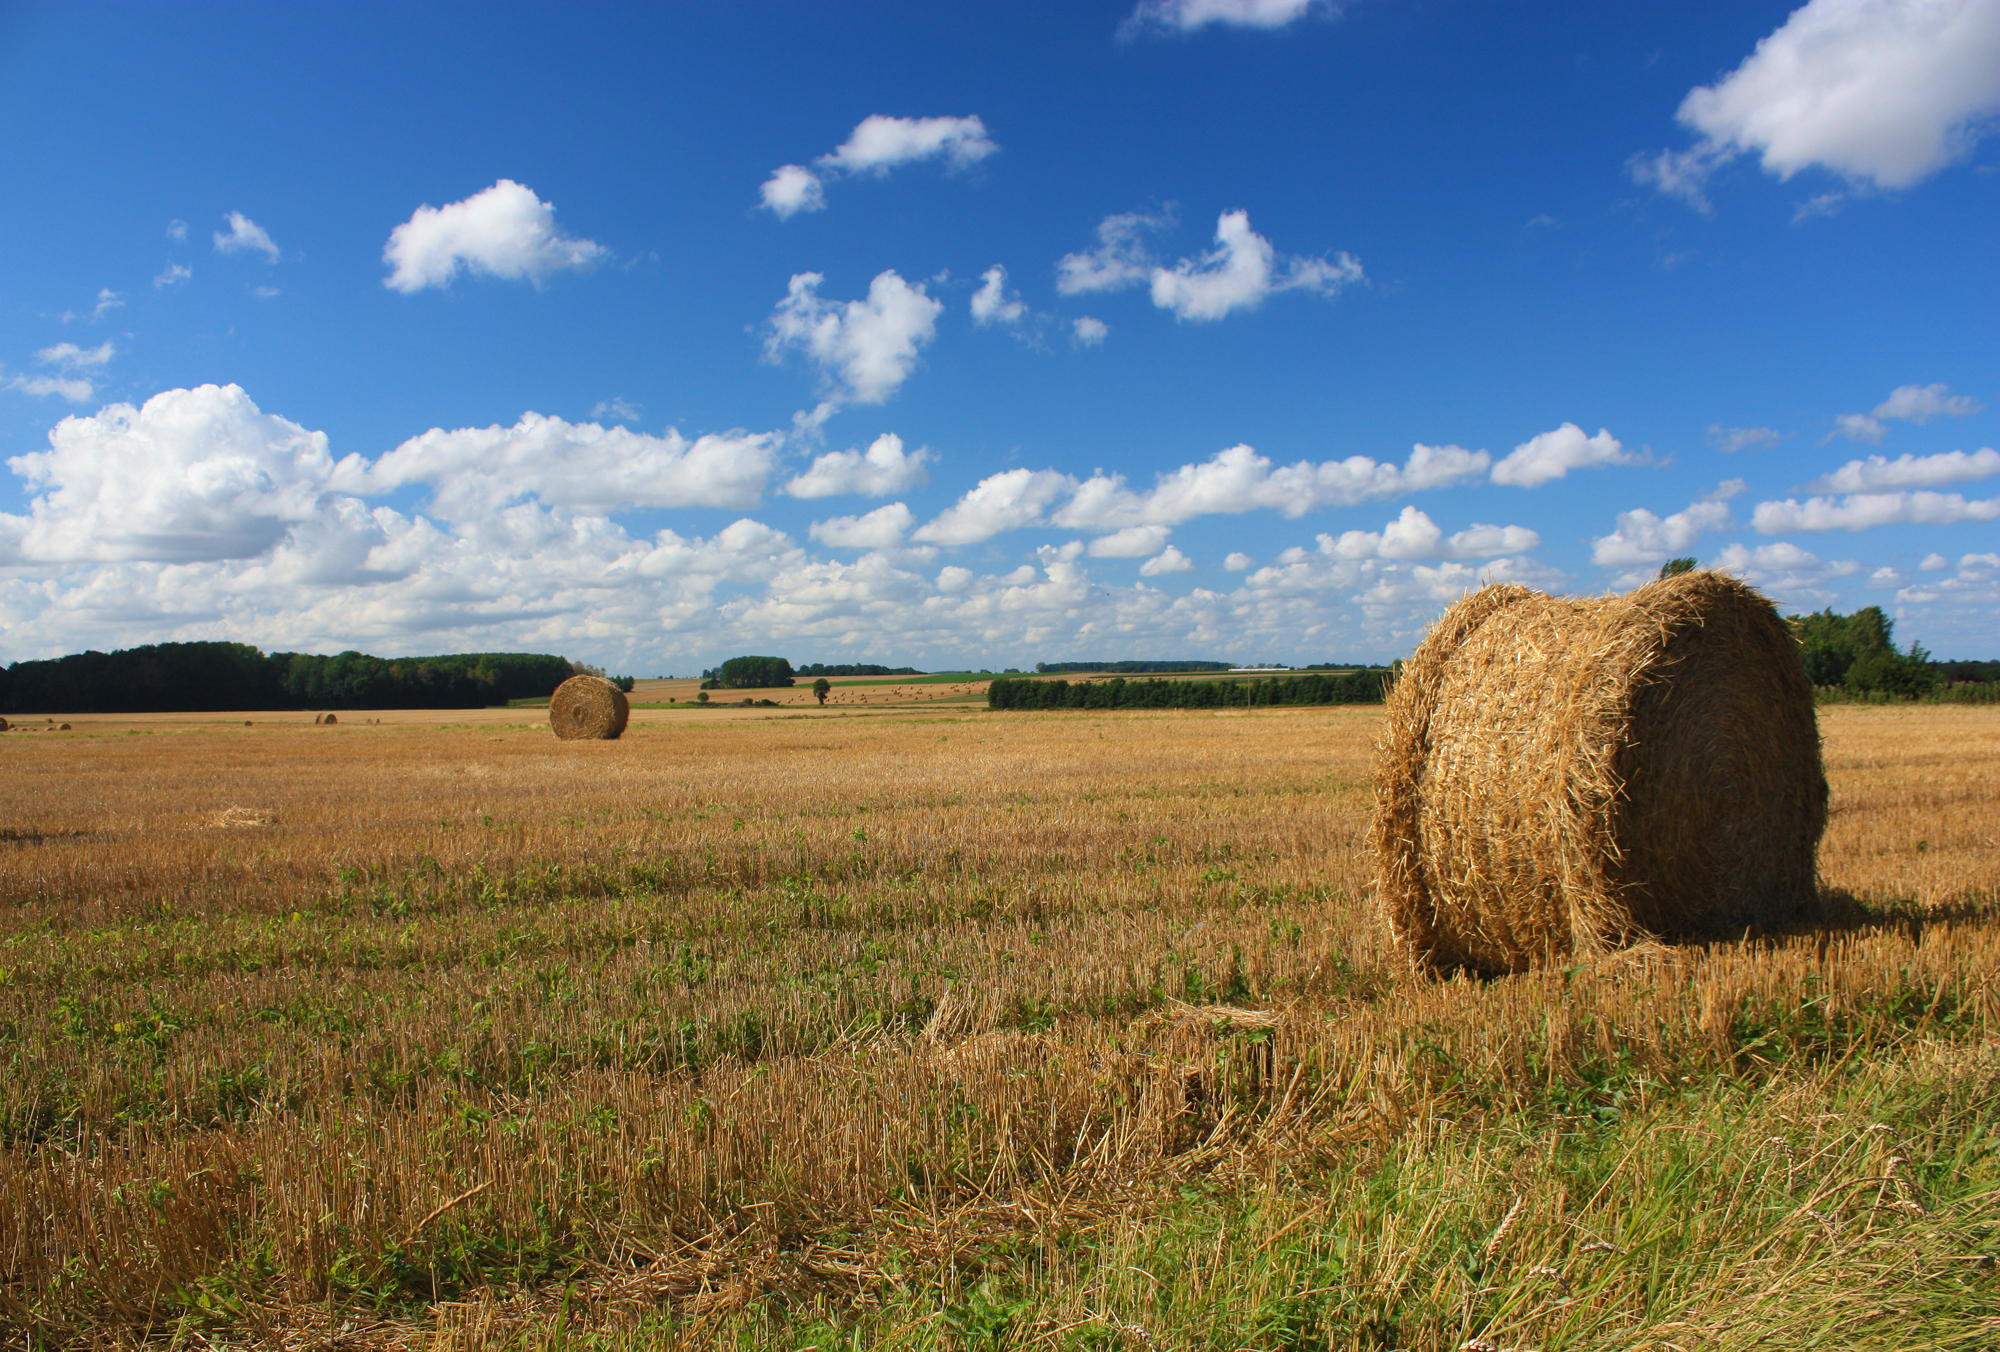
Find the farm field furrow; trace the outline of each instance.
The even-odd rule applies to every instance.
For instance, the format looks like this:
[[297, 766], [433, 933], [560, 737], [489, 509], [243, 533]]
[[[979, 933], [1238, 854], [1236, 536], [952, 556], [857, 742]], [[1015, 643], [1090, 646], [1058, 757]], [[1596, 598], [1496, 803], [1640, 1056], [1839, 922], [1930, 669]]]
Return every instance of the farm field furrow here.
[[312, 726], [85, 719], [73, 733], [0, 738], [0, 1320], [41, 1345], [1027, 1347], [1991, 1347], [1999, 1338], [2000, 712], [1981, 708], [1838, 708], [1819, 713], [1834, 807], [1821, 855], [1823, 907], [1784, 933], [1632, 952], [1492, 982], [1414, 976], [1377, 932], [1364, 853], [1377, 708], [1001, 715], [941, 708], [641, 714], [621, 741], [559, 743], [524, 710]]

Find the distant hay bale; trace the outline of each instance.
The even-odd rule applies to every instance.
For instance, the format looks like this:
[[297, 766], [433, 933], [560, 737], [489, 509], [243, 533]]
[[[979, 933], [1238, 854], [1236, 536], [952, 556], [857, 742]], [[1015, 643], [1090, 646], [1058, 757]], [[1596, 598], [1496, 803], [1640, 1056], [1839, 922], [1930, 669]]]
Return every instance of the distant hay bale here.
[[71, 730], [71, 724], [64, 722], [59, 725], [58, 730]]
[[0, 733], [8, 730], [10, 726], [6, 718], [0, 716]]
[[1502, 973], [1646, 940], [1726, 932], [1778, 921], [1813, 900], [1815, 853], [1826, 820], [1828, 795], [1810, 687], [1794, 641], [1770, 602], [1749, 586], [1715, 572], [1695, 571], [1648, 583], [1627, 595], [1585, 600], [1558, 599], [1514, 585], [1490, 585], [1464, 598], [1441, 617], [1407, 663], [1389, 698], [1377, 766], [1377, 810], [1370, 834], [1380, 908], [1393, 941], [1421, 965]]
[[337, 716], [330, 712], [324, 715], [323, 722], [326, 725], [336, 725], [338, 722]]
[[625, 695], [609, 680], [595, 675], [577, 675], [563, 682], [552, 695], [549, 708], [550, 725], [558, 737], [565, 740], [618, 738], [626, 728], [629, 717], [629, 704]]

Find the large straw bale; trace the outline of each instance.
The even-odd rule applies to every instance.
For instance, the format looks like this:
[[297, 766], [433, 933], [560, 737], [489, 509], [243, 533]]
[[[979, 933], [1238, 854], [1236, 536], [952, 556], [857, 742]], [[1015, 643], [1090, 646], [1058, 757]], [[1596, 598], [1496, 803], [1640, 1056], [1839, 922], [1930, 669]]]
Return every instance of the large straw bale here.
[[1371, 830], [1379, 904], [1392, 940], [1421, 965], [1501, 973], [1654, 938], [1721, 933], [1777, 922], [1812, 900], [1816, 885], [1814, 854], [1826, 820], [1828, 795], [1810, 686], [1795, 644], [1770, 602], [1751, 587], [1721, 574], [1698, 570], [1647, 584], [1624, 596], [1564, 600], [1508, 584], [1472, 592], [1442, 616], [1408, 662], [1388, 701], [1377, 766], [1377, 811]]
[[626, 728], [629, 717], [629, 704], [625, 694], [607, 679], [592, 675], [576, 675], [556, 688], [549, 705], [550, 725], [558, 737], [566, 740], [618, 738]]

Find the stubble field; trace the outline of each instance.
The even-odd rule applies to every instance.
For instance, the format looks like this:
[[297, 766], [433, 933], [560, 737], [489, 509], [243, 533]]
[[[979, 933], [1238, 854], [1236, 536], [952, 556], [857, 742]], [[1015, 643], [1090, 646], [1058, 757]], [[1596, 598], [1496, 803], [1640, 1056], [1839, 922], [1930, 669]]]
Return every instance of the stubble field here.
[[0, 735], [0, 1318], [18, 1345], [1438, 1348], [1989, 1347], [2000, 1341], [2000, 1159], [1994, 1154], [2000, 1068], [2000, 714], [1984, 709], [1830, 709], [1821, 714], [1835, 808], [1822, 854], [1824, 912], [1791, 933], [1635, 953], [1505, 980], [1439, 982], [1410, 974], [1376, 932], [1362, 851], [1376, 710], [1006, 715], [938, 708], [639, 713], [622, 742], [558, 744], [530, 711], [285, 721], [79, 720], [73, 733]]

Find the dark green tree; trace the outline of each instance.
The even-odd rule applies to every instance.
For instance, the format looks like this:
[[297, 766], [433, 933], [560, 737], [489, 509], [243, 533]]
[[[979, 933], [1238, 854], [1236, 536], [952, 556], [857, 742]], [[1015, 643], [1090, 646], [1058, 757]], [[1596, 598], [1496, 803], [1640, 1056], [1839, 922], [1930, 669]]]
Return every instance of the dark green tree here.
[[795, 673], [790, 663], [781, 657], [759, 656], [741, 656], [726, 660], [718, 670], [718, 677], [723, 688], [742, 689], [789, 687], [795, 683]]
[[1659, 577], [1663, 579], [1694, 571], [1698, 566], [1698, 560], [1693, 557], [1679, 557], [1668, 560], [1661, 566]]
[[830, 682], [824, 677], [820, 677], [813, 682], [812, 690], [819, 704], [823, 706], [827, 700], [830, 689]]

